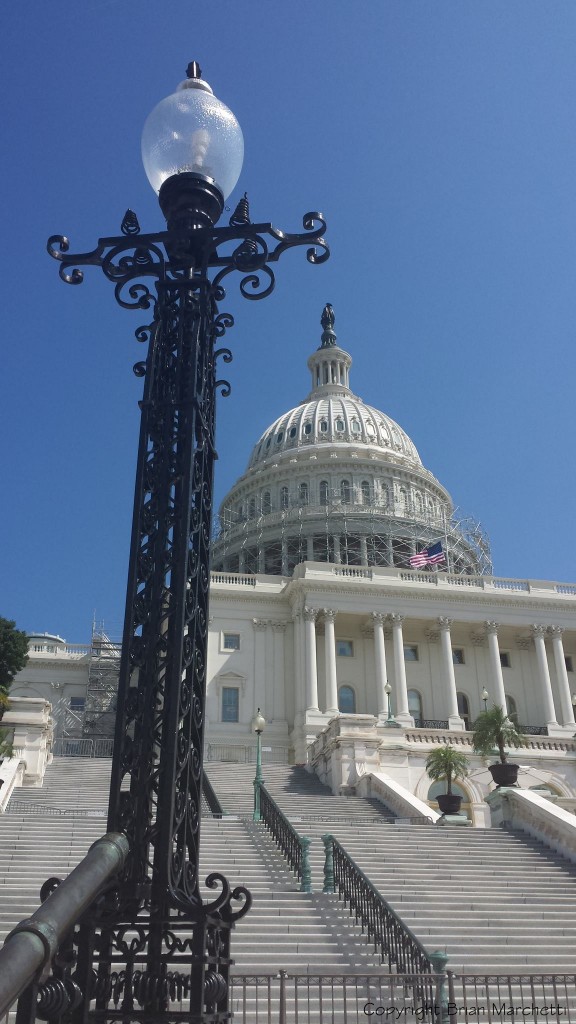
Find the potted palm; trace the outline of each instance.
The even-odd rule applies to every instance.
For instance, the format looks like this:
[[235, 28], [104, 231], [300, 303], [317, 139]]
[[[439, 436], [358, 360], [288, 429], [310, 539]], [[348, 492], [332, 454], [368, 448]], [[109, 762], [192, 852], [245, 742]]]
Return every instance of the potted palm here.
[[492, 755], [495, 747], [498, 751], [500, 762], [488, 766], [493, 779], [497, 786], [512, 786], [517, 784], [519, 766], [508, 762], [506, 747], [518, 748], [526, 743], [525, 738], [516, 725], [499, 704], [480, 713], [474, 725], [473, 738], [473, 752], [486, 756]]
[[425, 767], [428, 775], [432, 781], [446, 781], [446, 793], [437, 797], [439, 807], [443, 814], [457, 814], [460, 810], [462, 796], [452, 793], [452, 783], [458, 779], [464, 779], [469, 773], [469, 765], [467, 756], [450, 745], [446, 745], [437, 748], [430, 753], [426, 761]]

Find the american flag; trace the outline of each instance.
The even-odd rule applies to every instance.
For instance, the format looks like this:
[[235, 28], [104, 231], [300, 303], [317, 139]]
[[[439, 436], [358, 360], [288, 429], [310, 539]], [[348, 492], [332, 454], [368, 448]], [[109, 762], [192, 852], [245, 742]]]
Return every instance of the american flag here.
[[417, 554], [410, 557], [409, 561], [412, 568], [416, 568], [431, 564], [438, 564], [446, 560], [445, 553], [442, 548], [442, 544], [440, 541], [424, 549]]

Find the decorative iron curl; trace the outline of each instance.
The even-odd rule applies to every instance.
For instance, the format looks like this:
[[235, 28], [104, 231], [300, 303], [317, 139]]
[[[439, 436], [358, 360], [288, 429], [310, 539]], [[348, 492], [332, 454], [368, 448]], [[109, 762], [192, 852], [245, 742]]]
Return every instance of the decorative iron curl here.
[[218, 872], [212, 872], [207, 877], [205, 883], [208, 888], [215, 889], [219, 883], [222, 885], [222, 890], [215, 900], [210, 903], [204, 904], [204, 909], [207, 914], [215, 913], [221, 909], [224, 905], [229, 905], [231, 897], [231, 891], [229, 883], [225, 876]]
[[229, 397], [231, 393], [231, 385], [229, 381], [222, 379], [216, 381], [214, 386], [216, 390], [220, 388], [220, 393], [222, 397]]
[[234, 325], [234, 319], [232, 315], [228, 313], [221, 313], [214, 318], [212, 322], [212, 332], [214, 337], [223, 337], [227, 329], [228, 329]]
[[[243, 277], [239, 284], [239, 289], [243, 297], [252, 300], [257, 300], [265, 298], [270, 295], [275, 286], [275, 277], [273, 272], [269, 266], [263, 265], [254, 272]], [[225, 266], [216, 276], [213, 283], [217, 290], [222, 289], [221, 281], [229, 274], [240, 269], [234, 264]], [[261, 279], [261, 275], [269, 280], [266, 286]], [[248, 290], [249, 285], [254, 292], [260, 288], [261, 290], [254, 294]]]
[[218, 358], [222, 358], [225, 363], [229, 363], [233, 361], [233, 356], [231, 350], [227, 348], [217, 349], [214, 353], [214, 358], [215, 362]]
[[230, 910], [230, 916], [232, 921], [237, 921], [248, 913], [252, 905], [252, 893], [244, 886], [240, 885], [240, 886], [235, 887], [231, 894], [231, 899], [244, 901], [243, 905], [236, 911]]
[[77, 1008], [80, 1004], [83, 998], [81, 990], [77, 983], [69, 978], [63, 980], [52, 977], [39, 987], [36, 1011], [36, 1016], [42, 1020], [48, 1020], [54, 1017], [58, 1017]]

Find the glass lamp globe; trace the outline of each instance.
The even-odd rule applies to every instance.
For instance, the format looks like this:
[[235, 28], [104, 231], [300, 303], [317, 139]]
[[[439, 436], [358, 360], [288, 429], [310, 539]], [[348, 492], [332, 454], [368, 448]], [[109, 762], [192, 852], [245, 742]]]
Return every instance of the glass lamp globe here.
[[[163, 183], [172, 176], [187, 172], [213, 181], [225, 199], [230, 195], [240, 176], [243, 161], [244, 147], [242, 131], [233, 113], [213, 93], [209, 85], [199, 77], [190, 77], [178, 85], [176, 92], [165, 98], [152, 110], [145, 123], [142, 135], [142, 159], [147, 176], [154, 190], [158, 193]], [[192, 65], [195, 74], [200, 72], [196, 65]]]
[[262, 733], [266, 724], [266, 722], [260, 711], [259, 707], [257, 713], [253, 720], [252, 724], [252, 728], [255, 733]]

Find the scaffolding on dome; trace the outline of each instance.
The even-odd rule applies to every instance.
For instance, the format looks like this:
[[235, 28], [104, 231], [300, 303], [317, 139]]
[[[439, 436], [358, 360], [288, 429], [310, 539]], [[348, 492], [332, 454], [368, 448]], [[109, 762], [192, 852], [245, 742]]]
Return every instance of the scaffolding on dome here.
[[450, 516], [411, 510], [388, 509], [382, 505], [342, 501], [335, 492], [325, 504], [293, 504], [290, 508], [265, 513], [255, 508], [253, 516], [239, 519], [232, 509], [222, 509], [213, 533], [213, 569], [252, 574], [291, 575], [295, 566], [305, 560], [342, 564], [409, 568], [409, 558], [430, 544], [441, 540], [447, 561], [430, 569], [458, 575], [491, 575], [492, 567], [489, 539], [479, 522], [455, 508]]
[[101, 627], [97, 627], [94, 623], [89, 656], [88, 681], [82, 733], [83, 737], [114, 737], [121, 644], [111, 640]]

